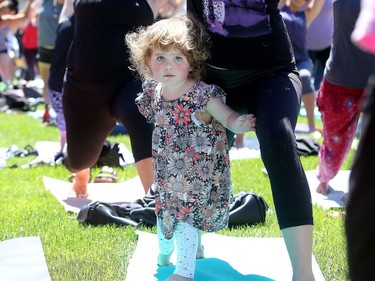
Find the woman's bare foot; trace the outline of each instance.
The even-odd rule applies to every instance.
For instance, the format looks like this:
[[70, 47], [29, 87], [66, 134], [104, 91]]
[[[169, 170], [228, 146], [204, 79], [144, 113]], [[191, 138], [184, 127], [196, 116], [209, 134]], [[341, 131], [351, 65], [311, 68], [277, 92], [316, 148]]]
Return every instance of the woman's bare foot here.
[[177, 274], [174, 274], [167, 279], [165, 280], [168, 281], [194, 281], [194, 279], [190, 278], [188, 278], [181, 276]]
[[87, 187], [89, 181], [90, 175], [90, 169], [88, 168], [89, 169], [85, 169], [78, 172], [76, 174], [73, 181], [73, 188], [76, 194], [76, 197], [79, 198], [88, 198]]
[[320, 182], [320, 183], [316, 189], [316, 192], [319, 193], [323, 195], [327, 195], [329, 192], [329, 183], [327, 182]]

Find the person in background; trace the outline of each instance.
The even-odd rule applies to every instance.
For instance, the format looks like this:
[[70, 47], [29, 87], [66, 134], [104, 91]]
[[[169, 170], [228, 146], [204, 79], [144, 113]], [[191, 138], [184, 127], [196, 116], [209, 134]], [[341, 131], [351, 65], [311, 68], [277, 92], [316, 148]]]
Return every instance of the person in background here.
[[22, 33], [22, 38], [23, 50], [26, 67], [26, 77], [25, 75], [26, 80], [30, 81], [34, 80], [39, 75], [38, 58], [37, 60], [38, 50], [38, 14], [34, 13], [23, 28]]
[[174, 248], [174, 236], [177, 244], [177, 261], [174, 274], [166, 280], [194, 280], [194, 275], [197, 251], [202, 255], [203, 250], [199, 244], [201, 231], [216, 231], [228, 226], [229, 208], [232, 196], [228, 152], [225, 127], [239, 134], [256, 129], [254, 115], [241, 115], [224, 104], [225, 94], [218, 86], [205, 84], [201, 79], [208, 56], [208, 36], [200, 24], [191, 17], [182, 14], [170, 18], [159, 21], [146, 29], [139, 29], [136, 33], [127, 33], [126, 42], [130, 50], [133, 69], [137, 71], [144, 81], [143, 92], [135, 101], [140, 111], [150, 123], [155, 123], [153, 138], [153, 159], [155, 175], [155, 198], [159, 247], [158, 265], [163, 266], [170, 265], [170, 258]]
[[316, 189], [318, 193], [325, 194], [329, 193], [329, 181], [335, 177], [339, 171], [349, 151], [357, 130], [357, 126], [361, 111], [361, 105], [365, 88], [370, 75], [374, 73], [375, 67], [375, 55], [367, 53], [356, 46], [350, 39], [358, 17], [360, 9], [360, 1], [356, 0], [335, 0], [333, 3], [333, 41], [329, 58], [327, 62], [324, 78], [317, 97], [317, 105], [321, 115], [323, 126], [323, 141], [318, 156], [317, 176], [319, 183]]
[[55, 48], [54, 50], [48, 77], [48, 94], [49, 100], [56, 114], [56, 124], [60, 132], [60, 151], [56, 156], [57, 159], [62, 156], [66, 143], [66, 129], [62, 101], [62, 94], [64, 78], [66, 70], [66, 62], [68, 53], [73, 39], [74, 29], [73, 0], [65, 0], [59, 18], [59, 23], [57, 30], [56, 40], [54, 44]]
[[14, 80], [15, 74], [15, 63], [14, 59], [10, 56], [7, 36], [12, 32], [22, 25], [30, 16], [32, 10], [31, 2], [26, 2], [25, 8], [20, 12], [18, 12], [18, 1], [14, 0], [4, 0], [0, 2], [0, 75], [2, 80], [5, 84], [7, 88], [12, 88]]
[[49, 107], [48, 86], [48, 78], [54, 50], [57, 33], [57, 29], [59, 16], [61, 12], [64, 0], [42, 0], [38, 16], [39, 20], [38, 25], [38, 65], [41, 77], [44, 83], [42, 95], [44, 100], [45, 105], [45, 109], [43, 117], [43, 123], [49, 123], [50, 121]]
[[319, 90], [323, 77], [326, 62], [329, 56], [331, 44], [332, 44], [333, 20], [333, 0], [325, 0], [322, 8], [320, 12], [314, 20], [307, 29], [306, 38], [307, 47], [310, 59], [312, 60], [313, 65], [313, 69], [312, 74], [314, 87], [316, 92]]
[[[256, 134], [260, 145], [261, 156], [269, 177], [278, 221], [288, 251], [293, 273], [293, 281], [310, 281], [314, 280], [312, 268], [312, 248], [313, 218], [310, 189], [298, 153], [294, 132], [301, 105], [302, 84], [293, 56], [293, 51], [287, 31], [278, 8], [278, 1], [187, 0], [187, 10], [195, 15], [205, 27], [211, 37], [212, 43], [210, 49], [211, 57], [208, 62], [206, 83], [219, 85], [226, 93], [227, 97], [226, 103], [237, 112], [252, 112], [257, 118]], [[228, 132], [228, 143], [232, 143], [233, 133]]]
[[23, 10], [19, 12], [18, 11], [18, 1], [12, 0], [3, 0], [1, 1], [0, 2], [0, 27], [8, 26], [8, 27], [12, 28], [16, 28], [22, 25], [30, 16], [35, 8], [31, 1], [26, 1], [24, 6], [25, 6]]
[[310, 134], [316, 131], [314, 112], [315, 110], [315, 90], [312, 81], [312, 75], [313, 65], [308, 53], [306, 38], [306, 33], [308, 28], [320, 12], [325, 0], [312, 0], [308, 2], [307, 0], [280, 0], [279, 7], [281, 10], [281, 14], [286, 25], [293, 49], [297, 67], [302, 81], [302, 100], [306, 112]]

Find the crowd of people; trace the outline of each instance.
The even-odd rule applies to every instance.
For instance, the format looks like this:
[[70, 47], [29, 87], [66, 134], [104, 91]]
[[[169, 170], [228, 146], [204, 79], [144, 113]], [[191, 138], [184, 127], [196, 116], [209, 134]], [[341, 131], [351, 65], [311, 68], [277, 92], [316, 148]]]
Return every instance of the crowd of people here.
[[[20, 10], [18, 0], [0, 0], [0, 73], [2, 81], [10, 88], [15, 79], [15, 61], [10, 54], [11, 34], [20, 34], [27, 79], [33, 80], [40, 76], [44, 83], [42, 93], [47, 117], [50, 104], [56, 111], [62, 152], [67, 147], [65, 163], [68, 170], [76, 175], [72, 183], [77, 198], [88, 198], [87, 187], [91, 168], [99, 158], [103, 145], [117, 123], [123, 124], [130, 138], [135, 164], [146, 195], [152, 189], [156, 200], [157, 230], [160, 252], [157, 262], [161, 266], [169, 265], [176, 238], [177, 266], [169, 281], [194, 280], [195, 259], [205, 257], [200, 237], [203, 231], [216, 231], [228, 225], [228, 208], [231, 198], [231, 185], [228, 150], [232, 146], [237, 133], [237, 146], [243, 146], [244, 133], [254, 130], [260, 145], [261, 157], [269, 177], [277, 218], [288, 252], [293, 271], [293, 281], [311, 281], [315, 278], [312, 270], [313, 218], [310, 189], [297, 149], [295, 131], [302, 103], [306, 110], [310, 134], [315, 132], [315, 105], [321, 114], [323, 139], [318, 159], [316, 192], [326, 195], [330, 191], [329, 182], [337, 175], [355, 137], [366, 91], [373, 91], [373, 80], [368, 80], [375, 71], [374, 36], [374, 6], [362, 13], [360, 0], [267, 0], [263, 1], [199, 0], [100, 0], [96, 1], [68, 0], [27, 0]], [[354, 178], [361, 174], [363, 167], [358, 159], [365, 156], [364, 147], [360, 145]], [[352, 276], [362, 276], [355, 262], [349, 255]], [[356, 218], [354, 205], [360, 196], [356, 192], [351, 207], [348, 218]], [[347, 220], [347, 231], [353, 238], [356, 233]], [[365, 109], [373, 108], [373, 101], [369, 97]], [[356, 179], [353, 190], [363, 183]], [[349, 246], [349, 254], [359, 254]], [[363, 136], [370, 138], [367, 128]], [[362, 0], [369, 7], [371, 0]]]

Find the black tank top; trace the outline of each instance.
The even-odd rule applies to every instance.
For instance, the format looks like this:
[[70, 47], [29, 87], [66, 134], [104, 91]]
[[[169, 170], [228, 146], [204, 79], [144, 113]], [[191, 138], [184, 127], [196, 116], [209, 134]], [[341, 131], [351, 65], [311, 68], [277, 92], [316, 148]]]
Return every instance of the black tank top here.
[[238, 1], [228, 0], [224, 1], [210, 0], [188, 0], [188, 11], [195, 15], [206, 27], [211, 37], [212, 43], [210, 64], [219, 67], [230, 69], [254, 69], [270, 68], [293, 64], [294, 60], [290, 40], [281, 16], [277, 7], [279, 0], [258, 0]]
[[86, 89], [95, 90], [99, 93], [101, 90], [105, 90], [106, 85], [111, 82], [116, 83], [131, 78], [132, 74], [129, 69], [128, 54], [125, 42], [125, 33], [135, 30], [139, 26], [151, 24], [154, 20], [152, 11], [146, 0], [120, 0], [76, 0], [74, 4], [75, 26], [73, 42], [68, 56], [67, 65], [67, 82], [79, 89]]

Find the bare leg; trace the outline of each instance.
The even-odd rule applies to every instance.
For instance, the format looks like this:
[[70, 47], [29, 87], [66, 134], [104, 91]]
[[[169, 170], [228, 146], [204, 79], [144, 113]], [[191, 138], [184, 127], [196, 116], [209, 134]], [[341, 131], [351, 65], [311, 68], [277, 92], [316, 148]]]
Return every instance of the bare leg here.
[[315, 281], [314, 276], [312, 270], [312, 225], [304, 225], [282, 229], [283, 236], [288, 252], [292, 266], [293, 272], [293, 281]]
[[312, 92], [302, 96], [302, 100], [306, 111], [308, 121], [309, 131], [311, 133], [315, 132], [316, 128], [315, 127], [314, 113], [315, 103], [315, 94]]
[[48, 87], [48, 80], [50, 68], [50, 63], [40, 62], [38, 64], [40, 72], [40, 74], [44, 84], [43, 88], [43, 92], [42, 95], [45, 103], [47, 104], [49, 103], [49, 99], [47, 91]]
[[59, 142], [60, 140], [60, 145], [61, 151], [63, 151], [66, 143], [66, 131], [60, 131], [60, 137]]
[[87, 168], [76, 173], [76, 175], [73, 181], [73, 188], [76, 194], [76, 197], [79, 198], [88, 198], [87, 187], [89, 181], [90, 173], [90, 168]]
[[146, 158], [136, 162], [136, 166], [138, 173], [139, 176], [145, 191], [145, 195], [148, 192], [152, 185], [154, 180], [154, 176], [152, 162], [152, 158], [150, 157], [151, 158]]

